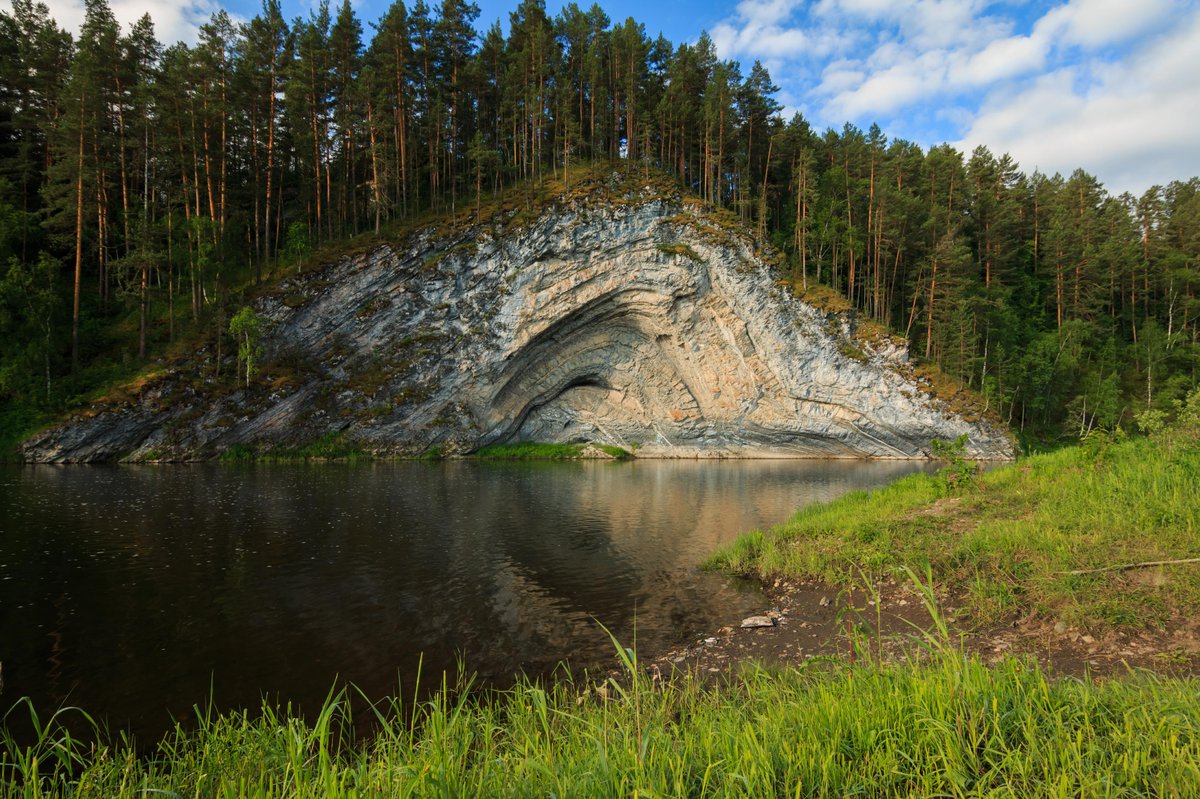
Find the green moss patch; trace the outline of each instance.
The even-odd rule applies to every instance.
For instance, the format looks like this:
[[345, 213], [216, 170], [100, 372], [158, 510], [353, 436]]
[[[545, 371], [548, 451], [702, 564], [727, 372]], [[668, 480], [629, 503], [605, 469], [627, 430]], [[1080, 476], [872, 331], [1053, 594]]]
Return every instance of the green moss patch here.
[[630, 452], [618, 446], [599, 444], [558, 444], [535, 442], [518, 442], [514, 443], [490, 445], [477, 451], [472, 457], [481, 460], [569, 460], [584, 459], [588, 457], [586, 450], [591, 446], [618, 460], [626, 460], [634, 457]]

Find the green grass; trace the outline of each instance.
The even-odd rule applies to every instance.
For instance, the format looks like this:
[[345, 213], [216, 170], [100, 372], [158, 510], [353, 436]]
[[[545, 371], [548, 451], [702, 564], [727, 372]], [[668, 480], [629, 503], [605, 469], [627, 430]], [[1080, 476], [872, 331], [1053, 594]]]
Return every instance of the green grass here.
[[672, 243], [661, 243], [657, 245], [658, 252], [668, 255], [674, 255], [687, 257], [693, 261], [699, 262], [703, 260], [700, 255], [693, 250], [690, 246], [677, 242]]
[[236, 444], [227, 449], [220, 457], [221, 462], [291, 462], [315, 460], [357, 460], [370, 458], [369, 453], [364, 452], [357, 444], [347, 439], [343, 432], [330, 432], [306, 444], [287, 447], [278, 447], [261, 451], [251, 446], [240, 444]]
[[35, 408], [6, 406], [0, 408], [0, 462], [18, 461], [17, 446], [27, 437], [50, 420], [45, 413]]
[[561, 796], [565, 797], [930, 797], [1123, 797], [1200, 795], [1200, 683], [1142, 676], [1102, 683], [1049, 679], [1037, 666], [1010, 659], [990, 668], [947, 649], [931, 656], [895, 664], [813, 665], [776, 671], [750, 665], [728, 682], [713, 685], [692, 677], [661, 684], [632, 668], [623, 679], [595, 685], [562, 680], [549, 686], [525, 682], [507, 692], [488, 695], [443, 690], [423, 704], [376, 704], [375, 735], [352, 740], [350, 715], [347, 693], [331, 696], [317, 716], [307, 719], [268, 705], [258, 713], [199, 714], [198, 730], [177, 730], [140, 757], [127, 743], [66, 736], [57, 717], [43, 724], [39, 742], [23, 746], [7, 738], [0, 747], [0, 797], [94, 797], [106, 799], [165, 797], [262, 798]]
[[598, 444], [594, 444], [594, 446], [617, 460], [628, 460], [633, 458], [634, 456], [630, 451], [616, 445]]
[[[477, 451], [473, 457], [480, 460], [567, 460], [580, 458], [587, 445], [577, 444], [558, 444], [535, 442], [519, 442], [508, 444], [498, 444], [485, 447]], [[631, 453], [618, 446], [599, 444], [592, 444], [597, 448], [618, 460], [625, 460], [633, 457]]]
[[804, 508], [784, 525], [743, 536], [713, 557], [708, 565], [737, 572], [822, 579], [842, 584], [904, 566], [931, 567], [939, 584], [966, 594], [968, 607], [980, 621], [993, 621], [1010, 612], [1035, 612], [1079, 624], [1104, 626], [1154, 626], [1163, 624], [1172, 612], [1200, 614], [1200, 564], [1165, 567], [1159, 571], [1133, 570], [1069, 576], [1065, 572], [1147, 561], [1200, 557], [1200, 447], [1183, 437], [1173, 443], [1160, 438], [1094, 443], [1037, 455], [986, 473], [956, 491], [942, 476], [914, 475], [872, 493], [853, 493], [831, 503]]
[[520, 442], [511, 444], [500, 444], [484, 447], [475, 452], [473, 457], [480, 460], [560, 460], [577, 458], [582, 449], [582, 445], [568, 444], [555, 444], [532, 442]]

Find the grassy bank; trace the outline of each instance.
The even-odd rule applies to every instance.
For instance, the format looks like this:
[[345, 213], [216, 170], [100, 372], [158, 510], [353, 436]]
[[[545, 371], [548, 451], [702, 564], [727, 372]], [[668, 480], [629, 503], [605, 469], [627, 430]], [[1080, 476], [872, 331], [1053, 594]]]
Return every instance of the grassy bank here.
[[253, 447], [239, 444], [233, 445], [221, 455], [220, 460], [227, 463], [250, 462], [270, 462], [287, 463], [313, 461], [343, 460], [348, 461], [367, 460], [371, 458], [370, 454], [364, 451], [355, 443], [347, 439], [343, 432], [330, 432], [304, 445], [288, 447], [278, 447], [261, 451]]
[[900, 566], [931, 567], [937, 584], [966, 595], [968, 609], [981, 621], [993, 621], [1007, 614], [1034, 612], [1058, 617], [1070, 624], [1151, 626], [1164, 624], [1173, 614], [1200, 614], [1200, 563], [1131, 569], [1119, 568], [1132, 563], [1200, 558], [1200, 424], [1183, 423], [1144, 439], [1097, 436], [1080, 446], [1034, 456], [982, 475], [952, 469], [941, 475], [913, 475], [872, 494], [852, 493], [833, 503], [806, 508], [782, 526], [745, 535], [714, 557], [711, 565], [737, 572], [822, 579], [841, 584], [884, 574]]
[[[312, 461], [369, 461], [377, 458], [342, 432], [330, 432], [306, 444], [265, 448], [239, 444], [231, 445], [218, 459], [224, 463], [292, 463]], [[495, 445], [480, 449], [470, 457], [477, 460], [492, 461], [545, 461], [586, 459], [600, 457], [588, 450], [597, 450], [616, 460], [628, 460], [634, 457], [629, 451], [617, 446], [601, 444], [559, 444], [532, 442]], [[435, 444], [417, 459], [436, 461], [446, 457], [441, 448]]]
[[47, 422], [47, 416], [36, 409], [27, 407], [0, 407], [0, 463], [11, 462], [18, 462], [17, 447], [23, 439]]
[[566, 460], [579, 459], [588, 457], [586, 450], [590, 447], [605, 453], [617, 460], [626, 460], [633, 457], [629, 451], [617, 446], [601, 444], [559, 444], [532, 442], [519, 442], [510, 444], [499, 444], [481, 448], [472, 456], [479, 460]]
[[207, 718], [193, 734], [179, 731], [139, 758], [126, 745], [85, 745], [49, 730], [45, 742], [31, 748], [4, 747], [0, 797], [147, 797], [575, 796], [584, 797], [737, 796], [1197, 796], [1200, 791], [1200, 684], [1147, 677], [1097, 684], [1068, 680], [1050, 681], [1036, 668], [1010, 660], [992, 669], [945, 651], [930, 662], [771, 671], [750, 667], [735, 681], [715, 689], [691, 678], [664, 685], [644, 677], [588, 688], [564, 682], [547, 689], [527, 683], [488, 700], [447, 692], [410, 712], [381, 709], [378, 735], [356, 743], [338, 733], [347, 728], [344, 696], [332, 700], [309, 722], [269, 708], [255, 718], [239, 713]]

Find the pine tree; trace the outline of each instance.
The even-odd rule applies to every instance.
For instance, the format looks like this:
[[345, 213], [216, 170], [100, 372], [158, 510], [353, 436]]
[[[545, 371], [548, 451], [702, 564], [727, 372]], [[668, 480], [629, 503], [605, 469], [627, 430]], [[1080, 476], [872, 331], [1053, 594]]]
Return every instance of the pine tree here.
[[373, 68], [377, 89], [374, 97], [381, 119], [390, 112], [390, 134], [388, 139], [391, 146], [392, 204], [406, 214], [409, 206], [410, 156], [409, 140], [412, 127], [411, 117], [412, 109], [410, 80], [413, 58], [407, 11], [402, 0], [395, 0], [376, 27], [376, 32], [366, 55], [366, 61]]
[[328, 147], [329, 104], [331, 80], [329, 30], [331, 22], [327, 0], [322, 0], [307, 20], [296, 20], [292, 27], [295, 40], [295, 59], [289, 64], [286, 104], [296, 148], [293, 156], [300, 168], [303, 182], [301, 190], [307, 197], [306, 217], [317, 241], [333, 234], [333, 217], [328, 208], [332, 192]]
[[[45, 5], [28, 0], [14, 0], [12, 16], [0, 11], [0, 142], [0, 179], [6, 179], [19, 200], [15, 207], [26, 213], [38, 213], [43, 207], [43, 190], [56, 155], [53, 144], [70, 106], [66, 92], [74, 48], [70, 35], [56, 25]], [[21, 258], [30, 257], [41, 242], [36, 226], [29, 226], [21, 235]]]
[[[63, 92], [63, 113], [52, 143], [53, 168], [47, 194], [50, 228], [65, 229], [69, 218], [73, 221], [73, 269], [71, 360], [73, 371], [80, 367], [80, 330], [83, 268], [86, 260], [97, 265], [100, 297], [106, 293], [108, 277], [106, 273], [108, 225], [112, 111], [113, 103], [111, 67], [119, 61], [119, 28], [105, 0], [88, 0], [78, 46], [72, 62], [68, 83]], [[85, 259], [85, 249], [94, 246], [95, 259]]]
[[329, 37], [329, 47], [332, 67], [331, 96], [333, 111], [334, 135], [340, 168], [340, 177], [338, 181], [338, 219], [343, 233], [348, 230], [357, 233], [359, 220], [357, 125], [363, 114], [358, 102], [361, 93], [357, 85], [362, 59], [362, 29], [349, 0], [343, 0]]
[[440, 16], [434, 30], [435, 58], [438, 92], [442, 104], [449, 107], [444, 147], [451, 153], [446, 162], [445, 180], [450, 187], [452, 210], [457, 192], [460, 162], [465, 161], [470, 123], [467, 112], [471, 105], [467, 90], [468, 61], [475, 52], [474, 20], [479, 16], [479, 7], [473, 3], [467, 3], [462, 0], [443, 0]]
[[252, 107], [251, 134], [251, 158], [255, 175], [254, 213], [255, 269], [256, 282], [261, 282], [263, 262], [269, 263], [280, 235], [282, 211], [277, 193], [279, 189], [277, 146], [276, 140], [281, 109], [278, 98], [284, 89], [285, 66], [289, 59], [289, 29], [282, 16], [279, 0], [263, 0], [262, 10], [242, 31], [244, 51], [241, 61]]

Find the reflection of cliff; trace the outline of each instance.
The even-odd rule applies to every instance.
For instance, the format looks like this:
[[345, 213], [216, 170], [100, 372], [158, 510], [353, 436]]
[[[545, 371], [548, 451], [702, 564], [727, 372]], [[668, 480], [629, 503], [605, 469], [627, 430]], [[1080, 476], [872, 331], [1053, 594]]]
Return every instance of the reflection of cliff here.
[[470, 667], [495, 676], [522, 666], [546, 669], [562, 658], [603, 659], [610, 648], [595, 619], [630, 641], [636, 617], [639, 641], [648, 647], [709, 626], [713, 617], [742, 605], [720, 576], [696, 573], [692, 567], [736, 532], [783, 519], [803, 501], [888, 479], [912, 464], [790, 461], [530, 464], [416, 463], [319, 466], [32, 468], [4, 471], [4, 511], [20, 522], [1, 538], [0, 579], [0, 641], [22, 641], [21, 651], [3, 653], [7, 689], [55, 703], [65, 700], [156, 726], [166, 705], [181, 711], [206, 698], [213, 680], [223, 702], [255, 705], [264, 690], [289, 697], [323, 696], [337, 674], [379, 694], [395, 690], [398, 671], [409, 680], [423, 651], [427, 674], [453, 668], [460, 651]]
[[[582, 516], [604, 519], [605, 527], [611, 531], [611, 546], [631, 561], [668, 572], [692, 568], [722, 545], [731, 541], [740, 533], [786, 520], [797, 508], [810, 503], [828, 501], [856, 489], [872, 489], [924, 467], [918, 464], [899, 461], [728, 461], [715, 468], [701, 461], [638, 461], [615, 469], [610, 463], [583, 464], [588, 478], [545, 488], [562, 491], [557, 501], [575, 507]], [[612, 502], [613, 496], [623, 497], [621, 502]]]

